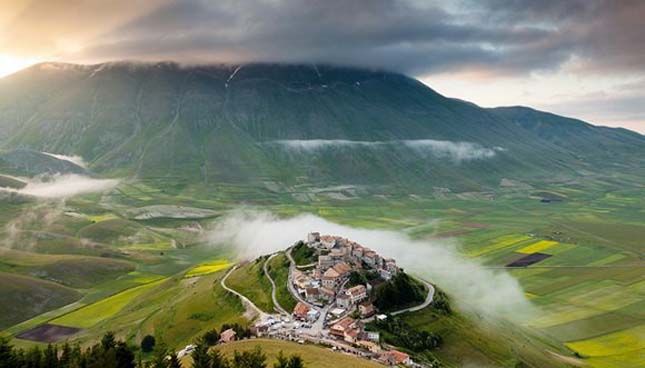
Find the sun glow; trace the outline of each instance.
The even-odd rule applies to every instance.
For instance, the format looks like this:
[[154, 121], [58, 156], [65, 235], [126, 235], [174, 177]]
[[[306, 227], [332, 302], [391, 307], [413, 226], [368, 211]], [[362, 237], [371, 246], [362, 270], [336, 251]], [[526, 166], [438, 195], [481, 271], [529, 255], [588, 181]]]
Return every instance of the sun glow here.
[[34, 58], [20, 58], [5, 54], [0, 54], [0, 78], [20, 70], [25, 68], [36, 63], [40, 62], [41, 60]]

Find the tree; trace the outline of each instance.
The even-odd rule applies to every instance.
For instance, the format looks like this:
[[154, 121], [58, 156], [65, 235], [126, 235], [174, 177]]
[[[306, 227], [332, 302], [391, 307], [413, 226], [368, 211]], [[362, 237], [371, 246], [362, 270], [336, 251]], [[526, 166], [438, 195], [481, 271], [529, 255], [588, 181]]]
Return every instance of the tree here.
[[109, 331], [102, 337], [101, 342], [101, 346], [105, 352], [106, 351], [107, 351], [114, 348], [116, 346], [116, 342], [115, 337], [113, 332]]
[[175, 352], [171, 352], [169, 356], [167, 368], [181, 368], [181, 364]]
[[59, 363], [58, 358], [58, 352], [56, 347], [50, 344], [48, 344], [44, 352], [43, 361], [43, 368], [58, 368]]
[[140, 346], [141, 344], [141, 350], [146, 353], [152, 352], [154, 348], [156, 343], [154, 336], [148, 335], [146, 335], [142, 340]]
[[116, 342], [115, 351], [115, 355], [116, 363], [118, 368], [136, 368], [134, 351], [123, 341]]
[[192, 354], [193, 361], [192, 368], [211, 368], [211, 357], [208, 353], [209, 348], [203, 339], [199, 339], [195, 344], [196, 346]]
[[226, 368], [230, 367], [229, 361], [218, 350], [214, 350], [211, 354], [210, 356], [211, 360], [211, 368]]
[[211, 330], [206, 332], [202, 337], [205, 342], [208, 346], [212, 346], [216, 345], [220, 338], [220, 335], [215, 328]]
[[155, 349], [154, 354], [154, 356], [151, 363], [152, 363], [151, 368], [165, 368], [168, 366], [166, 358], [167, 354], [167, 350], [164, 344], [158, 344]]
[[260, 347], [256, 346], [252, 351], [245, 351], [240, 353], [235, 350], [233, 360], [233, 368], [266, 368], [266, 356]]
[[18, 365], [15, 363], [15, 353], [12, 346], [9, 342], [9, 338], [1, 337], [0, 335], [0, 368], [10, 368]]
[[295, 355], [294, 353], [289, 359], [288, 368], [304, 368], [304, 363], [302, 359], [299, 355]]
[[280, 351], [276, 359], [276, 361], [273, 365], [273, 368], [288, 368], [289, 366], [289, 362], [288, 358], [284, 356], [283, 351]]

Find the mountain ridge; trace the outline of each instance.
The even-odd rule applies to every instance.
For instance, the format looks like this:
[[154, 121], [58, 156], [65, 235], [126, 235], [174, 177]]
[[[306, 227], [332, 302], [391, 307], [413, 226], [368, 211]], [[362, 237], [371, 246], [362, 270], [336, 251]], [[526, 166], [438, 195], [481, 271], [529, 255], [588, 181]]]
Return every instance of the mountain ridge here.
[[[546, 181], [550, 175], [576, 176], [582, 171], [596, 171], [617, 162], [626, 167], [642, 170], [644, 162], [637, 153], [645, 152], [645, 137], [625, 130], [597, 127], [581, 121], [527, 108], [482, 108], [472, 103], [445, 97], [416, 79], [392, 72], [321, 65], [254, 63], [250, 64], [185, 66], [174, 63], [142, 63], [117, 62], [91, 65], [48, 63], [36, 65], [0, 80], [0, 146], [5, 149], [21, 149], [81, 155], [97, 173], [124, 173], [129, 176], [179, 176], [204, 182], [260, 183], [268, 180], [290, 185], [361, 184], [399, 186], [407, 191], [447, 186], [464, 191], [495, 187], [503, 177]], [[482, 156], [461, 154], [473, 148], [487, 153]], [[300, 142], [300, 150], [277, 142]], [[414, 147], [399, 142], [419, 140]], [[306, 142], [318, 140], [317, 148]]]

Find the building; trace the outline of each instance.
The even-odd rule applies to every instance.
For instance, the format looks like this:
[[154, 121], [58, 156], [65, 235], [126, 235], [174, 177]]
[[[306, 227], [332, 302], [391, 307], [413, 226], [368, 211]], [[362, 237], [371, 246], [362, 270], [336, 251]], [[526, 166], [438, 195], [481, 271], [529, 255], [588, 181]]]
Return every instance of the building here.
[[350, 295], [344, 294], [340, 294], [336, 299], [336, 303], [339, 307], [347, 309], [350, 308], [351, 304], [352, 304]]
[[359, 347], [363, 348], [373, 353], [378, 353], [380, 350], [380, 346], [376, 343], [372, 341], [360, 340], [359, 339], [356, 343]]
[[320, 298], [328, 302], [333, 301], [333, 300], [335, 296], [335, 292], [331, 289], [324, 287], [319, 288]]
[[370, 303], [368, 302], [363, 302], [365, 303], [361, 303], [358, 307], [361, 318], [368, 318], [372, 316], [376, 313], [375, 307]]
[[387, 365], [393, 366], [394, 365], [408, 365], [412, 363], [412, 362], [408, 354], [395, 350], [391, 350], [382, 353], [379, 355], [378, 360]]
[[232, 329], [228, 329], [222, 332], [221, 331], [219, 342], [222, 343], [226, 343], [231, 342], [236, 340], [236, 332]]
[[331, 256], [325, 255], [320, 255], [318, 258], [318, 267], [321, 271], [326, 270], [334, 265], [334, 261]]
[[360, 330], [356, 327], [350, 327], [350, 328], [344, 331], [344, 333], [343, 340], [347, 342], [353, 344], [358, 340], [358, 337], [360, 333]]
[[316, 310], [314, 309], [310, 309], [307, 313], [307, 321], [311, 322], [315, 322], [317, 320], [320, 313]]
[[367, 290], [365, 286], [363, 285], [357, 285], [347, 290], [346, 293], [350, 297], [352, 305], [353, 304], [355, 304], [367, 298]]
[[364, 251], [362, 259], [366, 264], [372, 267], [376, 267], [378, 256], [375, 251], [370, 250], [366, 250], [368, 251]]
[[320, 297], [320, 293], [318, 288], [314, 288], [310, 287], [305, 289], [305, 294], [306, 300], [312, 303], [318, 301], [319, 297]]
[[360, 337], [363, 340], [371, 341], [377, 343], [381, 342], [380, 341], [380, 333], [376, 331], [363, 331], [363, 332]]
[[298, 302], [296, 306], [294, 307], [293, 314], [296, 319], [302, 320], [306, 320], [307, 318], [307, 313], [309, 312], [310, 308], [305, 304], [301, 302]]
[[320, 233], [318, 232], [312, 232], [307, 235], [307, 243], [310, 245], [320, 242]]
[[345, 337], [345, 332], [353, 328], [355, 324], [355, 320], [349, 317], [345, 317], [330, 327], [329, 332], [330, 334], [339, 338], [344, 339]]
[[339, 285], [341, 281], [341, 277], [339, 273], [332, 267], [325, 271], [321, 278], [323, 286], [330, 289], [335, 289], [337, 285]]

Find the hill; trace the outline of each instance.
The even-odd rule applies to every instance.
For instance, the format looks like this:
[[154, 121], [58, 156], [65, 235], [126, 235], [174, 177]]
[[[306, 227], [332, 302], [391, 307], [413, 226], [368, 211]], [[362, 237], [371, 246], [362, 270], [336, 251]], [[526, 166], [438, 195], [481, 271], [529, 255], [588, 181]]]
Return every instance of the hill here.
[[622, 129], [597, 128], [583, 122], [521, 108], [484, 109], [470, 103], [445, 97], [415, 79], [389, 72], [326, 66], [258, 64], [183, 67], [172, 63], [145, 64], [117, 63], [83, 65], [42, 63], [0, 80], [0, 145], [8, 150], [23, 149], [82, 156], [96, 173], [136, 176], [140, 178], [169, 177], [193, 187], [209, 183], [243, 184], [276, 192], [289, 192], [298, 184], [316, 188], [345, 185], [377, 192], [399, 190], [407, 192], [424, 191], [441, 186], [456, 191], [495, 190], [502, 178], [549, 182], [558, 176], [575, 177], [591, 172], [602, 174], [605, 167], [628, 172], [642, 172], [644, 165], [645, 137]]

